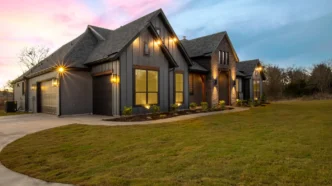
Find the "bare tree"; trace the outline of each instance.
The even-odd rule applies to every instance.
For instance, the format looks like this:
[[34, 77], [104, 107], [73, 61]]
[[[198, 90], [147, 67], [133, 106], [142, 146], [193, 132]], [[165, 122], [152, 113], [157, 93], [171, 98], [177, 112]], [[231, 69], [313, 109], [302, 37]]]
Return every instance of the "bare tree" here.
[[331, 87], [332, 77], [332, 72], [331, 68], [327, 62], [322, 62], [322, 63], [315, 65], [314, 66], [311, 75], [310, 79], [310, 83], [316, 87], [320, 92], [328, 92]]
[[31, 69], [34, 66], [41, 61], [46, 58], [49, 52], [49, 48], [44, 47], [40, 46], [36, 46], [32, 47], [27, 47], [23, 48], [19, 56], [19, 63], [24, 73], [27, 70]]
[[286, 81], [286, 77], [287, 77], [284, 69], [274, 65], [267, 65], [265, 69], [266, 79], [265, 83], [264, 81], [264, 86], [263, 91], [264, 89], [265, 93], [269, 98], [270, 99], [278, 99], [282, 97], [283, 95], [283, 91]]

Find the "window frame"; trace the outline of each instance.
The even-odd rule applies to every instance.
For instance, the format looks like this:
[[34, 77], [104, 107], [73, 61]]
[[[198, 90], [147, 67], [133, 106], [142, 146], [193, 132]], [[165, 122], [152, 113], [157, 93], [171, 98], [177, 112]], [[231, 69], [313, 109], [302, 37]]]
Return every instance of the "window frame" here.
[[[193, 73], [189, 73], [189, 78], [188, 82], [189, 86], [189, 95], [194, 95], [194, 74]], [[192, 83], [191, 85], [190, 83], [190, 79]]]
[[[184, 76], [184, 72], [182, 71], [175, 71], [174, 76], [174, 103], [178, 103], [183, 104], [184, 102], [184, 95], [185, 81], [184, 82], [185, 77]], [[183, 86], [182, 91], [177, 91], [176, 88], [176, 74], [182, 74], [182, 78]], [[177, 102], [176, 99], [176, 94], [178, 93], [182, 93], [182, 102]]]
[[[133, 69], [133, 106], [136, 107], [143, 107], [146, 105], [160, 105], [160, 71], [158, 67], [153, 67], [141, 66], [135, 65]], [[146, 74], [146, 92], [136, 92], [136, 70], [144, 70]], [[148, 89], [148, 71], [153, 71], [157, 72], [158, 81], [157, 82], [158, 88], [157, 92], [149, 92]], [[136, 93], [146, 93], [146, 104], [140, 105], [136, 104]], [[150, 93], [157, 93], [157, 103], [155, 104], [148, 104], [148, 94]]]

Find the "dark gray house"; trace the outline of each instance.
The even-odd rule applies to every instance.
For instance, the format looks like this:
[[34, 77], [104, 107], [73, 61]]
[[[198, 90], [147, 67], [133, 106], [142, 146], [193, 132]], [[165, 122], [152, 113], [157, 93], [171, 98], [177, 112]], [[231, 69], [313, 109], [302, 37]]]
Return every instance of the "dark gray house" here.
[[189, 101], [198, 103], [205, 101], [209, 103], [209, 105], [215, 105], [221, 100], [225, 101], [227, 105], [231, 105], [235, 103], [236, 99], [235, 82], [236, 84], [236, 65], [239, 61], [239, 59], [228, 35], [226, 31], [190, 40], [184, 39], [181, 41], [188, 53], [194, 65], [189, 68]]
[[147, 108], [151, 105], [159, 105], [162, 111], [169, 111], [171, 104], [178, 104], [183, 109], [188, 108], [190, 102], [199, 103], [206, 100], [211, 105], [216, 104], [220, 100], [225, 100], [227, 104], [235, 103], [236, 97], [235, 84], [237, 75], [236, 64], [239, 60], [226, 32], [219, 33], [191, 40], [185, 40], [179, 41], [177, 36], [162, 10], [160, 9], [114, 30], [92, 26], [88, 26], [84, 33], [61, 47], [56, 51], [14, 81], [14, 99], [18, 104], [18, 109], [23, 111], [48, 113], [58, 115], [85, 114], [120, 115], [125, 107], [132, 106], [135, 114], [147, 112]]
[[263, 67], [259, 59], [255, 59], [255, 60], [242, 61], [238, 63], [237, 64], [237, 73], [236, 86], [236, 90], [237, 98], [243, 100], [250, 100], [261, 99], [262, 94], [263, 90], [263, 81], [267, 79], [266, 78], [265, 75], [263, 71]]

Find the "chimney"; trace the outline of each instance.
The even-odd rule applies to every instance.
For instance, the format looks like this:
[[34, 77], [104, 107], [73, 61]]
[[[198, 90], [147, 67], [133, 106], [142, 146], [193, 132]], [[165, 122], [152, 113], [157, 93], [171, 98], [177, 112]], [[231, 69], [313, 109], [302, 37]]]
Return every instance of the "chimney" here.
[[183, 36], [183, 40], [186, 40], [186, 36]]

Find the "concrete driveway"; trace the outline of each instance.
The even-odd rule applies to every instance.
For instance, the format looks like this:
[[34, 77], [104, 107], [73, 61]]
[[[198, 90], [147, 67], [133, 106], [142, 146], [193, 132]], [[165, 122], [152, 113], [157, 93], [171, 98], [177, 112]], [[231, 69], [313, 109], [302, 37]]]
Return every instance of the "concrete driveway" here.
[[[89, 115], [77, 116], [73, 116], [61, 118], [52, 115], [42, 114], [28, 114], [26, 115], [21, 115], [0, 117], [0, 151], [8, 144], [15, 140], [24, 136], [28, 134], [47, 129], [70, 124], [77, 123], [107, 124], [110, 122], [104, 122], [100, 120], [105, 117], [101, 116]], [[48, 183], [44, 181], [33, 178], [14, 172], [10, 170], [5, 167], [0, 163], [0, 186], [42, 186], [46, 185], [50, 186], [55, 186], [66, 185], [64, 184], [52, 183]]]

